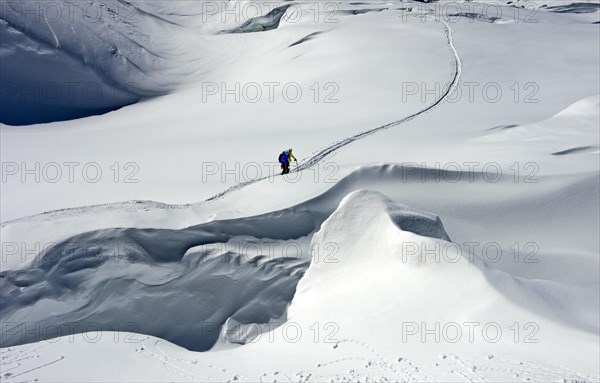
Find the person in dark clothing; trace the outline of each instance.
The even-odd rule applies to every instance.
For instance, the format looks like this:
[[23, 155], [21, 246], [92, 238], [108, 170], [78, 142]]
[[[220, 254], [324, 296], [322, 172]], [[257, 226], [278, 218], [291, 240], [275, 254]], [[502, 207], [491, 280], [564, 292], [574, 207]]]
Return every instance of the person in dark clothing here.
[[282, 172], [281, 175], [288, 174], [290, 171], [289, 167], [290, 163], [291, 158], [292, 159], [297, 162], [297, 160], [293, 154], [291, 149], [287, 149], [289, 150], [284, 150], [279, 156], [279, 161], [281, 165]]

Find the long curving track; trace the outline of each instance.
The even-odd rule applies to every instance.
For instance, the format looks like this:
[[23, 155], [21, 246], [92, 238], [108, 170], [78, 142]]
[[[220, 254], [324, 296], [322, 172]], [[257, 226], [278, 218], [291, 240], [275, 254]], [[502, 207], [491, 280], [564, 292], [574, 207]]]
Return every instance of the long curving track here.
[[[408, 122], [434, 109], [444, 102], [452, 94], [459, 84], [462, 74], [462, 62], [454, 43], [454, 38], [453, 31], [449, 24], [445, 21], [441, 19], [447, 38], [448, 45], [454, 57], [454, 74], [452, 80], [446, 85], [442, 94], [434, 103], [415, 113], [403, 118], [381, 126], [364, 131], [337, 141], [315, 152], [301, 162], [299, 166], [292, 171], [294, 172], [302, 171], [312, 167], [336, 151], [356, 141], [381, 131], [399, 126]], [[218, 199], [232, 192], [240, 189], [244, 187], [269, 178], [269, 175], [264, 177], [250, 180], [236, 184], [204, 201], [209, 201]]]

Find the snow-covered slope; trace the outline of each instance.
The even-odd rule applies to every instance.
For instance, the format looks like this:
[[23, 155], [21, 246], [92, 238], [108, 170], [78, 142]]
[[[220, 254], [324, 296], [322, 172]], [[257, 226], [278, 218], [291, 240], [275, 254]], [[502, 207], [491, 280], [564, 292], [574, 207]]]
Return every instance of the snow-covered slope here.
[[[427, 2], [405, 1], [256, 3], [251, 1], [52, 2], [74, 16], [54, 18], [47, 7], [32, 21], [32, 10], [41, 2], [2, 2], [0, 12], [0, 59], [3, 93], [1, 136], [1, 258], [0, 262], [1, 380], [6, 381], [384, 381], [599, 381], [600, 255], [600, 45], [598, 1]], [[291, 146], [300, 160], [288, 177], [277, 177], [276, 154]], [[21, 89], [58, 83], [63, 95], [49, 103], [49, 97], [19, 98]], [[101, 97], [91, 103], [77, 91], [74, 99], [65, 91], [68, 81], [99, 87]], [[280, 89], [291, 84], [303, 91], [296, 101]], [[258, 102], [241, 90], [249, 86], [263, 90]], [[12, 125], [68, 119], [85, 115], [94, 117], [28, 126]], [[265, 84], [276, 83], [272, 99]]]
[[[243, 46], [235, 41], [228, 47], [211, 37], [216, 29], [235, 25], [244, 18], [249, 23], [271, 4], [257, 4], [249, 8], [223, 1], [209, 3], [200, 1], [152, 1], [139, 3], [117, 0], [104, 0], [81, 3], [62, 0], [46, 4], [31, 0], [15, 2], [3, 2], [0, 11], [0, 33], [2, 44], [2, 97], [5, 104], [0, 121], [11, 125], [25, 125], [72, 119], [106, 112], [152, 96], [162, 95], [203, 80], [215, 70], [228, 70], [233, 50], [241, 62], [246, 53], [261, 54], [260, 46]], [[229, 13], [227, 17], [221, 17], [221, 11]]]
[[[183, 29], [168, 24], [170, 34], [144, 29], [152, 43], [169, 49], [164, 54], [176, 61], [191, 56], [203, 70], [195, 77], [178, 75], [186, 65], [173, 63], [173, 76], [184, 80], [190, 89], [154, 99], [96, 118], [39, 126], [1, 129], [2, 161], [19, 164], [15, 175], [9, 175], [3, 185], [2, 221], [56, 209], [136, 199], [176, 203], [203, 201], [236, 183], [272, 174], [279, 148], [295, 146], [299, 158], [309, 158], [311, 154], [344, 138], [397, 121], [429, 108], [456, 75], [455, 59], [441, 20], [448, 20], [463, 67], [461, 92], [435, 109], [375, 137], [376, 162], [414, 161], [416, 156], [448, 162], [447, 148], [477, 137], [495, 126], [525, 125], [547, 119], [577, 101], [598, 94], [598, 27], [591, 22], [600, 14], [560, 14], [541, 10], [535, 13], [535, 22], [524, 22], [529, 13], [514, 13], [511, 7], [499, 6], [504, 19], [521, 21], [501, 24], [447, 16], [457, 11], [455, 7], [437, 8], [423, 3], [392, 3], [383, 11], [353, 15], [341, 12], [345, 9], [370, 9], [375, 5], [340, 5], [337, 11], [320, 6], [317, 20], [309, 5], [293, 19], [284, 18], [276, 30], [257, 33], [223, 34], [219, 32], [242, 24], [257, 8], [245, 6], [246, 18], [225, 17], [226, 24], [219, 13], [207, 18], [186, 17], [201, 26]], [[226, 96], [224, 91], [254, 83], [263, 84], [272, 82], [279, 84], [271, 100], [267, 86], [261, 85], [262, 98]], [[63, 176], [55, 183], [49, 167], [37, 183], [31, 175], [21, 182], [25, 169], [34, 169], [38, 162], [42, 173], [45, 164], [58, 163]], [[281, 92], [285, 84], [299, 84], [303, 96], [295, 103]], [[157, 75], [146, 86], [172, 75], [170, 69], [156, 67]], [[68, 178], [69, 168], [62, 164], [77, 162], [73, 179]], [[426, 152], [417, 149], [425, 139], [430, 150]], [[320, 163], [321, 175], [333, 170]], [[293, 45], [307, 36], [314, 36], [301, 44]], [[184, 6], [195, 2], [168, 2]], [[89, 177], [82, 172], [85, 165], [89, 168]], [[154, 1], [143, 7], [158, 6]], [[483, 12], [481, 3], [474, 10]], [[103, 176], [94, 177], [98, 168]], [[498, 87], [503, 95], [496, 99]], [[431, 154], [444, 152], [436, 159]]]

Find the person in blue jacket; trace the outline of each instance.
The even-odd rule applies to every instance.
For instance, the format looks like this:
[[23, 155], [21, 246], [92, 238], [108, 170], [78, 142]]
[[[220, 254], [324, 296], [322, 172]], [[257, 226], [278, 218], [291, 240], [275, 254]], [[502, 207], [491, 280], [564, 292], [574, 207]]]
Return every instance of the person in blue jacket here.
[[297, 162], [297, 161], [296, 157], [292, 154], [292, 149], [287, 149], [289, 150], [284, 150], [279, 156], [279, 161], [281, 165], [282, 172], [281, 175], [288, 174], [290, 171], [289, 167], [290, 163], [291, 158], [292, 159]]

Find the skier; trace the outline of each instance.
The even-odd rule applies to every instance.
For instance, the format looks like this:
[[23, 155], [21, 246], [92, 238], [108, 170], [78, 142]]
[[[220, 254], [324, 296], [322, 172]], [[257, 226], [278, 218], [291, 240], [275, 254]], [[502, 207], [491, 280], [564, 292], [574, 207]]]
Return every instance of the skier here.
[[279, 156], [279, 161], [281, 165], [282, 172], [281, 175], [288, 174], [290, 171], [289, 167], [290, 163], [290, 159], [292, 159], [297, 162], [297, 160], [293, 154], [291, 149], [287, 149], [289, 150], [284, 150]]

